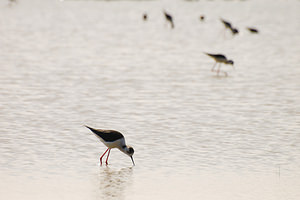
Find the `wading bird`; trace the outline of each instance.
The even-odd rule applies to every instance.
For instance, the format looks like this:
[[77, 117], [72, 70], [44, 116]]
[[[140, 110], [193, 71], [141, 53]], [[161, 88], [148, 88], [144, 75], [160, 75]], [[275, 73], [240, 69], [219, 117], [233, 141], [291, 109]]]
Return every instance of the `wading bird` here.
[[251, 33], [258, 34], [260, 32], [255, 28], [247, 27], [247, 30], [251, 32]]
[[[219, 75], [220, 69], [222, 63], [227, 64], [229, 64], [233, 66], [234, 62], [231, 60], [229, 60], [226, 58], [227, 57], [221, 54], [214, 54], [204, 53], [214, 59], [216, 62], [212, 68], [211, 71], [214, 71], [214, 69], [217, 63], [219, 63], [219, 66], [217, 71], [217, 75]], [[222, 72], [226, 75], [224, 76], [227, 76], [227, 72]]]
[[223, 24], [224, 24], [225, 28], [225, 29], [229, 29], [233, 35], [238, 34], [239, 33], [238, 29], [233, 27], [230, 22], [226, 21], [225, 20], [221, 18], [222, 19], [220, 19]]
[[171, 25], [172, 28], [174, 28], [174, 24], [172, 16], [169, 14], [164, 10], [165, 11], [163, 11], [166, 19]]
[[146, 13], [144, 13], [143, 16], [143, 20], [146, 21], [147, 21], [148, 17]]
[[102, 159], [103, 157], [106, 153], [108, 150], [108, 153], [106, 161], [106, 166], [108, 163], [108, 159], [110, 152], [111, 149], [113, 148], [117, 148], [121, 151], [129, 156], [130, 156], [131, 159], [133, 163], [134, 166], [135, 164], [133, 159], [134, 149], [130, 146], [128, 146], [126, 145], [124, 136], [119, 132], [114, 130], [111, 130], [95, 129], [85, 125], [85, 127], [86, 127], [92, 131], [100, 140], [102, 142], [109, 148], [101, 155], [100, 159], [100, 163], [102, 166]]
[[201, 20], [199, 21], [204, 21], [205, 20], [205, 16], [203, 15], [201, 15], [199, 19]]

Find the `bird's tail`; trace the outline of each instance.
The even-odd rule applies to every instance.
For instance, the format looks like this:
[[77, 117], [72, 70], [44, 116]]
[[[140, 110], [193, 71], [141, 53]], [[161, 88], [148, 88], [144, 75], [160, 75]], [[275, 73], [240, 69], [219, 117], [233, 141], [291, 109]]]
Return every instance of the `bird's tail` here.
[[205, 54], [211, 57], [212, 57], [212, 54], [206, 52], [202, 52]]
[[95, 131], [95, 129], [90, 127], [86, 125], [84, 125], [85, 127], [89, 129], [93, 132]]

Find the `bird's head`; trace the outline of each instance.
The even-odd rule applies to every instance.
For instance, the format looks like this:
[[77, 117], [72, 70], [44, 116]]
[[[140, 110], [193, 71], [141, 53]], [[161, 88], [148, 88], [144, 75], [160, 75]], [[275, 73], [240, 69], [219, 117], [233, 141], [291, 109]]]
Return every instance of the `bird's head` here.
[[133, 157], [134, 151], [134, 149], [130, 146], [123, 146], [122, 149], [123, 152], [129, 156], [130, 156], [131, 159], [133, 163], [133, 165], [135, 165], [134, 161], [132, 155]]
[[227, 59], [226, 64], [234, 65], [234, 61], [232, 60], [228, 60]]
[[232, 28], [232, 34], [234, 35], [239, 33], [238, 29], [234, 28]]
[[134, 150], [131, 146], [127, 146], [125, 151], [127, 155], [132, 156], [134, 154]]
[[232, 66], [235, 71], [234, 62], [233, 60], [227, 60], [226, 64], [232, 65]]

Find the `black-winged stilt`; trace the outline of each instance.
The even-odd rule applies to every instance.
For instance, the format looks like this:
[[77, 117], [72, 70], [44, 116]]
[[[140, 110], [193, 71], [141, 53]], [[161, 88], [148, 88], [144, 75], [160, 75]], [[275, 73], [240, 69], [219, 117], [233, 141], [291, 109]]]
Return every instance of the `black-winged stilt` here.
[[146, 21], [147, 21], [148, 17], [148, 16], [145, 12], [143, 15], [143, 20]]
[[103, 157], [106, 153], [108, 150], [108, 153], [106, 161], [106, 166], [108, 163], [108, 159], [110, 152], [111, 149], [113, 148], [117, 148], [121, 151], [129, 156], [130, 156], [131, 159], [133, 163], [134, 166], [135, 164], [133, 159], [134, 149], [130, 146], [126, 145], [124, 136], [119, 132], [114, 130], [111, 130], [95, 129], [85, 125], [85, 127], [86, 127], [92, 131], [100, 140], [102, 142], [109, 148], [101, 155], [100, 159], [100, 163], [102, 166], [102, 159]]
[[230, 22], [226, 21], [225, 20], [221, 18], [222, 19], [220, 19], [223, 24], [224, 24], [225, 28], [225, 29], [229, 29], [233, 35], [238, 34], [239, 33], [238, 29], [233, 27]]
[[164, 10], [163, 12], [164, 12], [165, 17], [168, 22], [169, 20], [169, 24], [170, 23], [172, 28], [174, 28], [174, 24], [172, 16], [169, 14]]
[[[233, 66], [234, 62], [231, 60], [229, 60], [226, 58], [227, 57], [221, 54], [214, 54], [204, 53], [214, 59], [216, 62], [212, 68], [211, 71], [214, 71], [214, 69], [217, 63], [219, 63], [219, 66], [217, 71], [217, 75], [219, 75], [220, 69], [222, 63], [227, 64], [229, 64]], [[224, 73], [227, 77], [227, 73], [225, 72]]]
[[260, 32], [255, 28], [247, 27], [248, 28], [246, 29], [252, 33], [256, 34]]
[[205, 16], [203, 15], [201, 15], [199, 19], [201, 20], [199, 21], [204, 21], [205, 20]]

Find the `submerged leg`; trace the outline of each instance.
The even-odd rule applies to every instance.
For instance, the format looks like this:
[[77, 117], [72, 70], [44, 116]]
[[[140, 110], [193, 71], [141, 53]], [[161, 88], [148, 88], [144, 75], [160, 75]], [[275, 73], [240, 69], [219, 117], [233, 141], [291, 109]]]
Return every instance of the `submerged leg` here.
[[100, 159], [100, 163], [102, 166], [102, 159], [103, 157], [109, 149], [109, 148], [101, 155]]
[[109, 149], [106, 161], [106, 165], [108, 165], [108, 158], [110, 154], [110, 149], [111, 151], [110, 147]]

